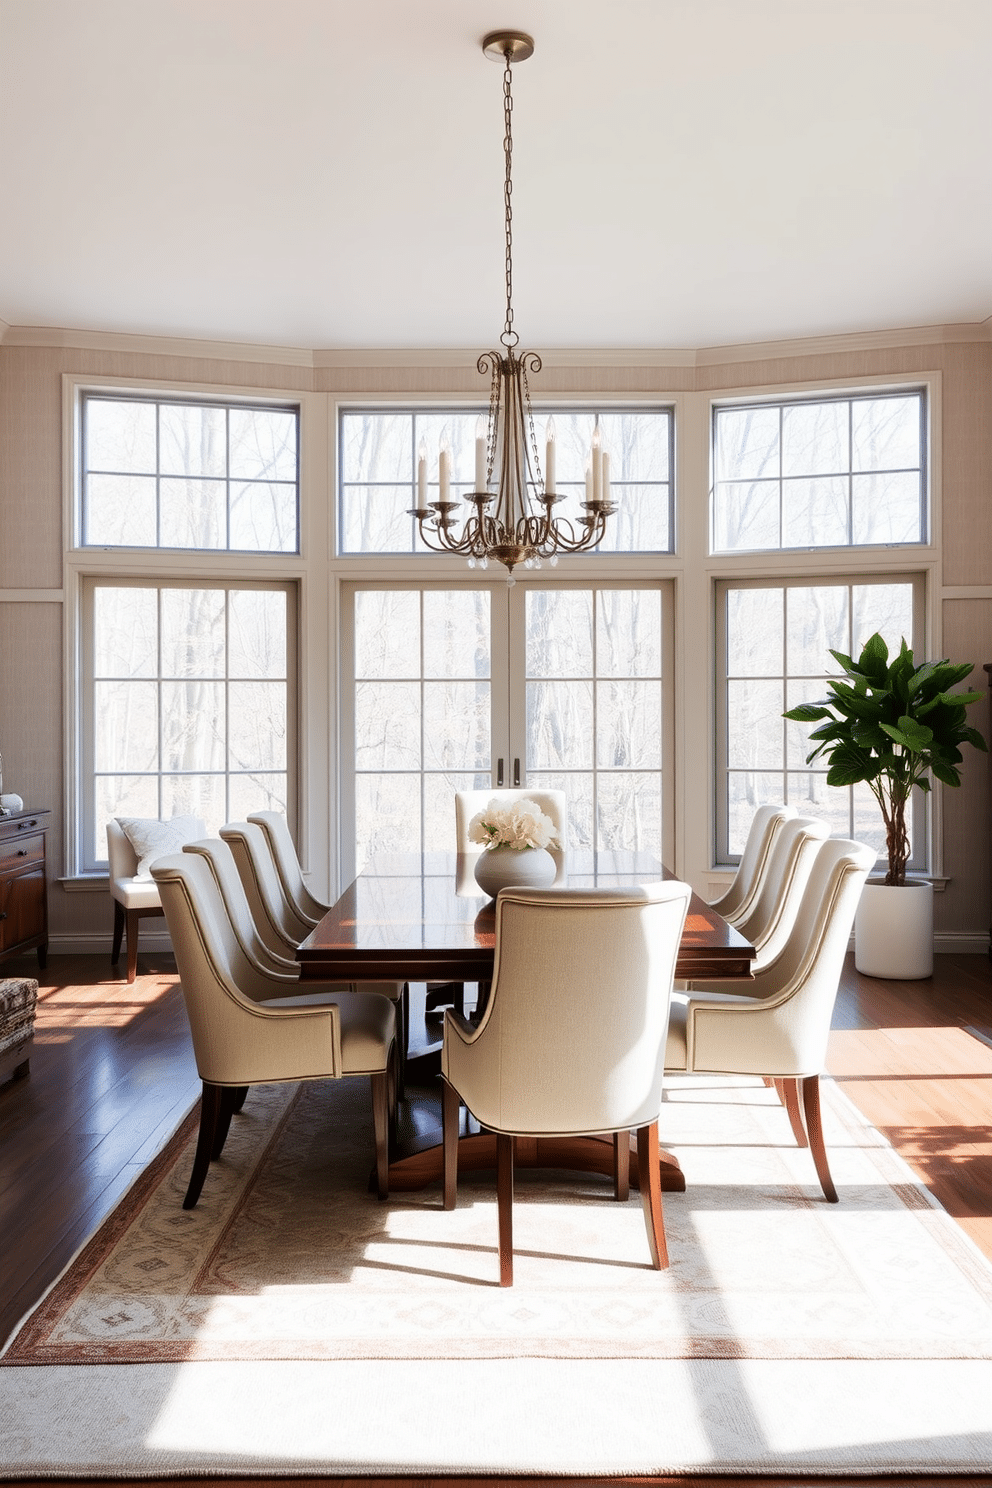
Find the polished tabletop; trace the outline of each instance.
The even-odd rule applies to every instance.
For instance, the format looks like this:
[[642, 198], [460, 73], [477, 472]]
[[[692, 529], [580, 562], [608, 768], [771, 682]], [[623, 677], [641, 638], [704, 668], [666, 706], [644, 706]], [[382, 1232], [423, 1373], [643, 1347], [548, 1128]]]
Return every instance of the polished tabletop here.
[[[297, 950], [302, 979], [488, 981], [492, 977], [495, 937], [494, 905], [475, 884], [471, 871], [472, 856], [440, 853], [382, 855], [363, 870]], [[694, 892], [691, 898], [675, 974], [684, 981], [749, 978], [754, 948]], [[656, 860], [645, 854], [580, 851], [568, 853], [563, 887], [613, 887], [673, 878]]]

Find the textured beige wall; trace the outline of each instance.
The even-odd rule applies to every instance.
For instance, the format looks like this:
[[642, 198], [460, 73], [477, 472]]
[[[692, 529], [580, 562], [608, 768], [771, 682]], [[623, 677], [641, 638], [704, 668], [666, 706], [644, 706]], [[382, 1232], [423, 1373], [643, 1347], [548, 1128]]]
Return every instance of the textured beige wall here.
[[[53, 809], [52, 858], [57, 876], [63, 871], [62, 605], [51, 596], [44, 603], [4, 602], [4, 591], [60, 591], [62, 586], [62, 374], [150, 380], [165, 388], [187, 382], [368, 398], [386, 394], [415, 397], [487, 392], [471, 357], [456, 366], [398, 358], [398, 366], [366, 366], [358, 355], [353, 364], [315, 365], [105, 349], [0, 343], [0, 745], [6, 784], [34, 806]], [[981, 664], [992, 659], [992, 347], [988, 341], [915, 344], [909, 332], [903, 345], [871, 350], [827, 349], [800, 356], [713, 359], [702, 365], [652, 365], [641, 355], [625, 364], [616, 357], [569, 366], [549, 357], [540, 378], [541, 395], [644, 396], [891, 376], [937, 371], [942, 373], [943, 589], [985, 588], [987, 595], [938, 594], [946, 654]], [[951, 881], [936, 903], [937, 929], [948, 934], [985, 934], [989, 924], [989, 765], [974, 751], [965, 764], [963, 788], [944, 794], [944, 869]], [[109, 933], [110, 907], [99, 895], [65, 893], [55, 884], [50, 898], [53, 933]], [[310, 666], [327, 664], [311, 636]], [[988, 708], [974, 709], [979, 726], [988, 727]]]

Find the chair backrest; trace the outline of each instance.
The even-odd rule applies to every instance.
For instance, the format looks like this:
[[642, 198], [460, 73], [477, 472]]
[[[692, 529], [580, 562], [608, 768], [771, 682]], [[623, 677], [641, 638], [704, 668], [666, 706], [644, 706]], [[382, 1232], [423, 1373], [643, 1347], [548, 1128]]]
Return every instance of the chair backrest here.
[[245, 821], [228, 823], [220, 828], [220, 837], [230, 846], [258, 934], [268, 949], [278, 957], [292, 956], [300, 943], [314, 927], [299, 918], [288, 901], [262, 828]]
[[797, 814], [793, 807], [782, 804], [767, 804], [757, 808], [752, 819], [744, 849], [735, 877], [722, 896], [712, 902], [712, 907], [731, 923], [736, 925], [748, 911], [767, 866], [773, 844], [784, 822]]
[[[270, 951], [260, 936], [253, 920], [249, 903], [229, 844], [220, 839], [206, 838], [184, 845], [183, 852], [199, 855], [206, 861], [221, 894], [230, 923], [243, 954], [256, 970], [296, 987], [299, 981], [299, 964], [287, 954], [279, 956]], [[274, 995], [270, 990], [266, 995], [270, 997]]]
[[[267, 996], [266, 983], [246, 958], [240, 946], [211, 867], [202, 855], [183, 852], [158, 859], [151, 870], [160, 893], [181, 982], [200, 1079], [217, 1084], [251, 1084], [266, 1080], [300, 1078], [307, 1072], [297, 1059], [283, 1065], [279, 1046], [268, 1036], [270, 1014], [255, 1005]], [[342, 1074], [340, 1019], [332, 1013], [326, 1025], [313, 1022], [308, 1037], [326, 1042], [319, 1052], [330, 1076]]]
[[288, 902], [298, 917], [313, 929], [330, 907], [315, 899], [306, 885], [298, 855], [285, 815], [274, 811], [261, 811], [249, 814], [248, 822], [262, 829]]
[[134, 878], [138, 867], [138, 858], [133, 846], [116, 819], [110, 818], [107, 823], [107, 830], [109, 877], [112, 885], [125, 879]]
[[737, 921], [737, 929], [755, 947], [757, 954], [753, 967], [755, 971], [770, 964], [782, 951], [788, 940], [803, 901], [803, 895], [819, 850], [829, 835], [829, 825], [820, 819], [793, 817], [782, 824], [774, 840], [765, 871], [747, 914]]
[[688, 1006], [692, 1069], [802, 1077], [817, 1074], [823, 1069], [833, 1009], [863, 885], [876, 863], [875, 850], [848, 839], [830, 839], [822, 844], [817, 853], [788, 942], [776, 961], [755, 975], [755, 1000], [748, 999], [748, 1006], [694, 1004], [690, 995]]
[[676, 880], [637, 887], [609, 889], [504, 889], [497, 898], [495, 968], [490, 1000], [473, 1042], [487, 1070], [483, 1084], [471, 1094], [458, 1085], [475, 1115], [500, 1130], [531, 1134], [606, 1132], [645, 1125], [657, 1119], [661, 1101], [665, 1040], [675, 965], [690, 895], [689, 886]]
[[519, 788], [507, 789], [464, 790], [455, 792], [456, 846], [460, 861], [458, 876], [459, 887], [474, 885], [471, 860], [477, 857], [484, 849], [481, 844], [470, 841], [468, 831], [471, 820], [495, 798], [503, 804], [509, 804], [517, 800], [532, 800], [555, 824], [559, 847], [548, 849], [556, 864], [555, 885], [563, 883], [567, 875], [567, 839], [568, 815], [566, 794], [560, 790], [535, 790]]

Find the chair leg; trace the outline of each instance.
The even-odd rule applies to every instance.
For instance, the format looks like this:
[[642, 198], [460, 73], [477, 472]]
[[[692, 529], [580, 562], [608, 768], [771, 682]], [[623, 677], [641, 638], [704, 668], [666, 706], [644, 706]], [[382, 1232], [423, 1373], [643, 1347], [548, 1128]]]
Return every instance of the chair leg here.
[[838, 1196], [828, 1166], [822, 1126], [819, 1093], [819, 1076], [802, 1077], [797, 1083], [801, 1094], [810, 1149], [825, 1198], [832, 1203], [838, 1202]]
[[511, 1135], [497, 1133], [497, 1189], [500, 1286], [507, 1287], [513, 1284], [512, 1204], [513, 1198], [514, 1140]]
[[630, 1138], [628, 1129], [613, 1133], [614, 1196], [618, 1202], [626, 1202], [629, 1196]]
[[127, 910], [126, 916], [127, 964], [127, 985], [133, 984], [136, 976], [139, 914], [133, 910]]
[[198, 1201], [208, 1170], [225, 1092], [224, 1088], [204, 1081], [202, 1085], [199, 1133], [192, 1172], [182, 1206], [184, 1210], [192, 1209]]
[[215, 1161], [221, 1157], [228, 1135], [233, 1114], [242, 1108], [248, 1087], [223, 1087], [220, 1111], [215, 1130], [210, 1160]]
[[113, 902], [114, 910], [114, 923], [111, 964], [116, 966], [119, 961], [125, 926], [125, 912], [123, 906], [116, 898]]
[[396, 1098], [400, 1100], [405, 1098], [406, 1063], [409, 1046], [410, 1004], [409, 983], [405, 982], [399, 999], [395, 1005], [396, 1017], [396, 1069], [395, 1090]]
[[660, 1177], [658, 1126], [656, 1121], [637, 1130], [638, 1181], [643, 1203], [649, 1245], [654, 1269], [666, 1269], [669, 1263], [663, 1218]]
[[442, 1125], [444, 1186], [443, 1191], [443, 1207], [447, 1210], [453, 1210], [456, 1206], [460, 1101], [457, 1090], [445, 1079], [442, 1083]]
[[380, 1200], [387, 1198], [389, 1190], [388, 1184], [389, 1154], [388, 1148], [389, 1134], [389, 1078], [388, 1069], [371, 1075], [373, 1115], [376, 1157], [377, 1194]]
[[793, 1077], [775, 1081], [779, 1090], [780, 1098], [788, 1113], [793, 1134], [797, 1144], [801, 1148], [809, 1147], [809, 1143], [800, 1100], [799, 1081]]

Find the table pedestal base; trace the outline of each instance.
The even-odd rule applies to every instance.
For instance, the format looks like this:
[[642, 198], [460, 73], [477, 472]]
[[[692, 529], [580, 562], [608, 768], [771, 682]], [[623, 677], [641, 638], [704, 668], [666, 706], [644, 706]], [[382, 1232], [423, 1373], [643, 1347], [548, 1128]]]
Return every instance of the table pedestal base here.
[[[553, 1168], [597, 1173], [613, 1177], [613, 1144], [610, 1136], [572, 1136], [568, 1137], [516, 1137], [515, 1142], [515, 1166]], [[416, 1191], [443, 1179], [443, 1147], [436, 1145], [394, 1160], [389, 1167], [389, 1193]], [[458, 1167], [460, 1173], [479, 1169], [496, 1168], [496, 1135], [490, 1131], [461, 1137], [458, 1143]], [[661, 1189], [667, 1192], [685, 1192], [685, 1177], [674, 1155], [660, 1151]], [[630, 1184], [638, 1188], [636, 1142], [631, 1142]]]

